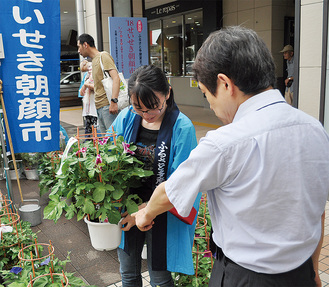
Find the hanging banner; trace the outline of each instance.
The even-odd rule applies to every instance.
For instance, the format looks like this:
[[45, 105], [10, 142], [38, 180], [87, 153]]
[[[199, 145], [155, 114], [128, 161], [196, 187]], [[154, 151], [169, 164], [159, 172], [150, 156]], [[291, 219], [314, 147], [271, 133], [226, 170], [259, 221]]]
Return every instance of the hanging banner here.
[[5, 58], [1, 60], [0, 72], [3, 83], [3, 94], [13, 146], [15, 153], [28, 152], [43, 152], [59, 150], [59, 132], [60, 124], [59, 119], [60, 97], [60, 47], [61, 43], [60, 26], [60, 0], [0, 0], [1, 13], [0, 22], [0, 30], [2, 35]]
[[148, 51], [147, 18], [123, 17], [109, 17], [109, 29], [110, 49], [110, 53], [114, 60], [118, 70], [123, 73], [125, 79], [128, 79], [133, 72], [139, 67], [143, 65], [148, 65], [149, 62]]

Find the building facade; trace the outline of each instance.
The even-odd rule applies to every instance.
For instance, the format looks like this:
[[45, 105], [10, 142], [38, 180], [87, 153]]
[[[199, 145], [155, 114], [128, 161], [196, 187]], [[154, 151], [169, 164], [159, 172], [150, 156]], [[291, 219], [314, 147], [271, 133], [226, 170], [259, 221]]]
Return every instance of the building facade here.
[[294, 106], [302, 110], [321, 121], [329, 132], [329, 94], [328, 63], [329, 59], [328, 44], [328, 0], [220, 0], [214, 1], [130, 0], [75, 0], [83, 6], [83, 23], [84, 31], [94, 36], [100, 50], [109, 50], [108, 16], [127, 17], [146, 17], [148, 21], [150, 63], [161, 67], [166, 73], [175, 93], [176, 103], [181, 104], [209, 107], [207, 103], [193, 81], [191, 73], [191, 67], [197, 52], [202, 43], [211, 32], [226, 26], [235, 25], [241, 25], [255, 30], [265, 42], [272, 53], [276, 65], [277, 87], [284, 93], [285, 62], [280, 51], [284, 45], [291, 44], [294, 48], [295, 57]]

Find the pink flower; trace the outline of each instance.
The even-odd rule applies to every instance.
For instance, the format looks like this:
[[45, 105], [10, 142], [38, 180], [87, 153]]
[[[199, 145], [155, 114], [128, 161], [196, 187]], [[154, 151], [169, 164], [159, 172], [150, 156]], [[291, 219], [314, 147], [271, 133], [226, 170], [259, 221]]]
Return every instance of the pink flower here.
[[100, 164], [101, 162], [102, 164], [102, 159], [100, 154], [99, 153], [96, 157], [96, 165]]
[[131, 147], [129, 146], [131, 145], [124, 142], [122, 142], [123, 147], [124, 149], [124, 153], [129, 153], [133, 155], [136, 154], [128, 148]]
[[84, 147], [80, 149], [76, 152], [76, 154], [78, 157], [81, 152], [84, 158], [86, 157], [87, 147]]
[[106, 144], [109, 138], [110, 137], [105, 137], [104, 139], [99, 141], [99, 144], [102, 145]]
[[206, 249], [204, 252], [204, 257], [209, 257], [209, 259], [212, 255], [211, 251]]

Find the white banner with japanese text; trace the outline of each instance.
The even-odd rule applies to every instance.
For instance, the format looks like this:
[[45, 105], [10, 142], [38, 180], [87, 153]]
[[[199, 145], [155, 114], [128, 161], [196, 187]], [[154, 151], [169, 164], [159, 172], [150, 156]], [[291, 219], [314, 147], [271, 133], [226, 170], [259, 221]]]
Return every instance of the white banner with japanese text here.
[[5, 58], [1, 60], [0, 75], [3, 82], [3, 94], [13, 146], [15, 153], [28, 152], [43, 152], [59, 150], [59, 133], [60, 125], [59, 118], [60, 96], [60, 49], [61, 45], [60, 24], [60, 0], [0, 0], [1, 13], [0, 22], [0, 30], [2, 34]]

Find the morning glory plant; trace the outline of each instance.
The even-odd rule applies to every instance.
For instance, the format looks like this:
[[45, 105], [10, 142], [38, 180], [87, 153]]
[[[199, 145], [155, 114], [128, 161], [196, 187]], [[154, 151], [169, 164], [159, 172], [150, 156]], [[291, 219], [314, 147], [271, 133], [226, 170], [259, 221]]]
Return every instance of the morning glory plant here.
[[[61, 171], [56, 176], [55, 183], [49, 196], [50, 201], [44, 210], [44, 217], [56, 221], [59, 219], [64, 211], [66, 212], [66, 218], [71, 219], [76, 213], [78, 221], [87, 216], [90, 221], [102, 222], [107, 221], [116, 225], [121, 218], [121, 212], [126, 211], [130, 214], [138, 210], [138, 206], [141, 202], [140, 198], [134, 194], [130, 194], [130, 188], [139, 186], [141, 178], [150, 176], [154, 172], [143, 169], [143, 163], [134, 156], [134, 152], [137, 146], [124, 142], [123, 136], [115, 138], [111, 137], [100, 138], [92, 137], [80, 144], [81, 138], [72, 146], [66, 158], [62, 162]], [[73, 198], [72, 204], [67, 202], [69, 198]]]

